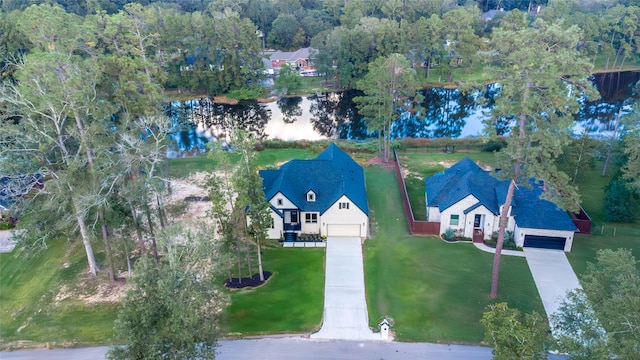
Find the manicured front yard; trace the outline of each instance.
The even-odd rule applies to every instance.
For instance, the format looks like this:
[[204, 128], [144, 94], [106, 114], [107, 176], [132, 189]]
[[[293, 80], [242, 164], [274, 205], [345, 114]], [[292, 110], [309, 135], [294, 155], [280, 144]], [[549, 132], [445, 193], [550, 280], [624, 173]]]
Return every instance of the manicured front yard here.
[[[366, 168], [367, 187], [371, 211], [374, 236], [365, 242], [365, 272], [370, 322], [371, 327], [384, 316], [390, 316], [395, 322], [394, 330], [399, 341], [456, 342], [481, 342], [483, 335], [483, 330], [479, 322], [486, 305], [494, 302], [489, 298], [490, 282], [493, 255], [479, 251], [472, 244], [447, 244], [435, 237], [409, 236], [394, 172], [377, 167]], [[500, 296], [496, 301], [506, 301], [511, 306], [527, 312], [535, 310], [544, 315], [544, 311], [525, 259], [504, 256], [502, 261], [500, 287]]]
[[223, 327], [225, 333], [239, 336], [272, 333], [308, 333], [319, 329], [322, 319], [324, 297], [324, 263], [325, 253], [324, 249], [296, 248], [274, 248], [263, 251], [264, 270], [273, 273], [272, 278], [262, 287], [252, 290], [240, 290], [230, 291], [232, 302], [228, 309]]

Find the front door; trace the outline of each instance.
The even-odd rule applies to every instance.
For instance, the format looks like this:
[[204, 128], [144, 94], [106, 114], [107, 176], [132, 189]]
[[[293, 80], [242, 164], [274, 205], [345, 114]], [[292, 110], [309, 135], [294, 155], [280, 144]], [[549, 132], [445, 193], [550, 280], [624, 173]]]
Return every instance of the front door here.
[[291, 211], [290, 220], [291, 224], [297, 224], [298, 222], [298, 212], [296, 211]]
[[474, 228], [481, 228], [482, 226], [482, 215], [480, 214], [476, 214], [474, 218]]

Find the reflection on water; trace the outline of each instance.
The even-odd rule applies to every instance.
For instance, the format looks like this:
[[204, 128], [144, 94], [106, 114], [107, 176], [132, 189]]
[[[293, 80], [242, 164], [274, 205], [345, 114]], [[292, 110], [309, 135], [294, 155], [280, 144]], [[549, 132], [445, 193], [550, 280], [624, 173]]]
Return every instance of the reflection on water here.
[[[209, 98], [172, 102], [166, 105], [166, 111], [172, 122], [181, 128], [170, 137], [174, 140], [172, 156], [201, 152], [210, 140], [227, 142], [230, 129], [235, 127], [245, 129], [254, 134], [258, 139], [305, 140], [332, 139], [350, 139], [361, 140], [378, 136], [368, 132], [365, 122], [357, 112], [353, 98], [362, 94], [355, 90], [338, 93], [324, 93], [301, 97], [284, 97], [269, 103], [259, 103], [255, 101], [244, 101], [234, 105], [215, 103]], [[500, 86], [490, 84], [484, 91], [471, 94], [462, 94], [456, 89], [430, 88], [422, 91], [425, 100], [414, 105], [415, 113], [402, 115], [393, 125], [391, 138], [441, 138], [445, 137], [456, 138], [482, 135], [484, 128], [483, 120], [489, 117], [494, 98]], [[594, 102], [586, 102], [576, 117], [576, 134], [586, 131], [594, 135], [606, 136], [613, 127], [619, 111], [630, 111], [629, 99], [633, 96], [632, 87], [640, 78], [640, 73], [629, 72], [620, 74], [595, 75], [594, 81], [603, 98]], [[509, 124], [503, 121], [492, 132], [501, 135], [508, 134]]]

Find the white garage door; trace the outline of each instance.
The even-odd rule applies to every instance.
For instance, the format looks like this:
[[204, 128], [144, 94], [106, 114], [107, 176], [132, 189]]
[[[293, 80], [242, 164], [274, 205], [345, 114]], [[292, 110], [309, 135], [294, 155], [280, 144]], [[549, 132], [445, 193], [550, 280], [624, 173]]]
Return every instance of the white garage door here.
[[328, 236], [351, 236], [351, 237], [355, 236], [360, 237], [360, 224], [329, 224], [327, 230]]

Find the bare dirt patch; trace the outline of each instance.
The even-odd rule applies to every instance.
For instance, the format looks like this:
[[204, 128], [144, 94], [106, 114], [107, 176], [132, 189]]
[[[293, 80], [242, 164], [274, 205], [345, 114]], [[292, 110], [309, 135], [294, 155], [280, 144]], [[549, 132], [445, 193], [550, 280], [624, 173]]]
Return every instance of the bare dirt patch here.
[[185, 179], [173, 179], [171, 185], [172, 189], [172, 193], [169, 199], [169, 204], [174, 204], [186, 202], [186, 210], [176, 218], [177, 221], [185, 220], [202, 219], [207, 217], [207, 211], [211, 208], [211, 203], [208, 199], [208, 193], [206, 187], [206, 183], [208, 174], [203, 172], [197, 172]]

